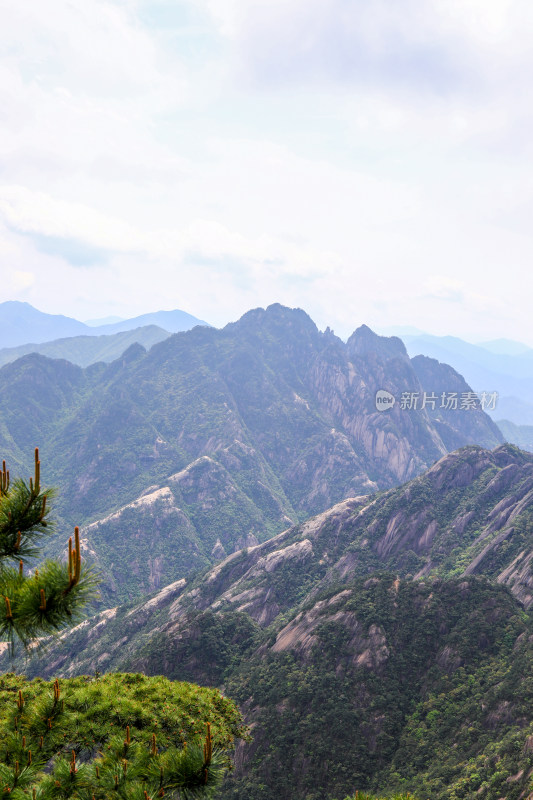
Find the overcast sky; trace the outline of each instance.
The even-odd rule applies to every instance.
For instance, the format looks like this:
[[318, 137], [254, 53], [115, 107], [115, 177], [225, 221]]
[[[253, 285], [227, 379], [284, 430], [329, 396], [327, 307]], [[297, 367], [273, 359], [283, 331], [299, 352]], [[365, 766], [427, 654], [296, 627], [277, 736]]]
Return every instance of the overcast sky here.
[[461, 335], [474, 341], [505, 336], [533, 344], [532, 301], [533, 224], [533, 2], [527, 0], [78, 0], [0, 0], [0, 300], [26, 300], [42, 310], [83, 319], [180, 308], [219, 326], [252, 308], [276, 302], [304, 308], [322, 328], [329, 324], [342, 337], [364, 322], [371, 326], [412, 325], [433, 333]]

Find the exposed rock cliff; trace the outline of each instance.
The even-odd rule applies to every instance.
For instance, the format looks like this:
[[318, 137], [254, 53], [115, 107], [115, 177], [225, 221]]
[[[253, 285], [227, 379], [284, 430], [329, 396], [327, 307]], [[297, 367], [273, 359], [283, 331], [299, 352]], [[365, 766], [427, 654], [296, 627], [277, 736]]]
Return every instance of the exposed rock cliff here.
[[[109, 668], [133, 653], [159, 631], [174, 631], [187, 626], [190, 613], [241, 613], [263, 629], [275, 623], [289, 611], [313, 604], [315, 611], [302, 611], [281, 635], [280, 641], [298, 641], [294, 627], [311, 635], [321, 593], [359, 577], [386, 570], [401, 576], [414, 578], [482, 575], [509, 588], [526, 609], [533, 605], [533, 456], [507, 444], [491, 451], [471, 446], [445, 456], [421, 476], [400, 487], [371, 497], [364, 496], [348, 499], [302, 524], [294, 526], [258, 545], [249, 539], [249, 546], [230, 555], [193, 582], [180, 581], [154, 595], [151, 599], [111, 622], [108, 630], [100, 624], [98, 637], [88, 640], [91, 625], [64, 637], [64, 653], [71, 653], [69, 671], [90, 671], [105, 652]], [[165, 502], [169, 519], [179, 512], [170, 488], [155, 491], [135, 502], [148, 513], [157, 502]], [[128, 643], [116, 650], [117, 630]]]
[[[453, 447], [474, 443], [491, 447], [501, 442], [501, 433], [480, 409], [434, 411], [401, 403], [402, 396], [444, 391], [468, 392], [465, 382], [448, 367], [432, 360], [430, 369], [417, 359], [411, 361], [399, 339], [380, 337], [363, 325], [344, 343], [329, 331], [322, 333], [304, 312], [275, 305], [255, 310], [222, 330], [199, 327], [156, 344], [149, 352], [134, 345], [112, 364], [97, 364], [85, 369], [32, 354], [0, 369], [0, 402], [4, 410], [0, 431], [3, 454], [15, 467], [22, 465], [35, 444], [39, 444], [49, 481], [60, 485], [59, 507], [64, 520], [70, 524], [99, 523], [86, 532], [105, 580], [104, 597], [107, 604], [140, 596], [144, 592], [232, 551], [251, 534], [260, 541], [348, 497], [390, 488], [420, 473]], [[172, 513], [166, 501], [154, 503], [150, 509], [136, 502], [148, 490], [168, 490]], [[376, 409], [376, 392], [387, 391], [397, 400], [386, 412]], [[135, 568], [120, 579], [117, 569], [126, 558]]]

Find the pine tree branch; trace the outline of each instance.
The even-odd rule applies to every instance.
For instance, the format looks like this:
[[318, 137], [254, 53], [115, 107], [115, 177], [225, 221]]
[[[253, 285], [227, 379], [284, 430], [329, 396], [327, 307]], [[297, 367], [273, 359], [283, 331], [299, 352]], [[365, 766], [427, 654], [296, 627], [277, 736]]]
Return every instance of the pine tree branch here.
[[[42, 538], [53, 533], [53, 527], [48, 518], [47, 500], [55, 494], [51, 489], [41, 491], [39, 451], [36, 447], [34, 475], [27, 484], [20, 478], [11, 483], [4, 461], [0, 473], [0, 636], [9, 641], [12, 647], [18, 638], [27, 649], [33, 639], [54, 633], [78, 620], [85, 605], [96, 596], [97, 577], [93, 568], [82, 565], [79, 529], [75, 528], [75, 548], [69, 539], [69, 564], [49, 560], [31, 575], [24, 573], [24, 564], [40, 555]], [[17, 561], [18, 569], [8, 566], [8, 561]]]

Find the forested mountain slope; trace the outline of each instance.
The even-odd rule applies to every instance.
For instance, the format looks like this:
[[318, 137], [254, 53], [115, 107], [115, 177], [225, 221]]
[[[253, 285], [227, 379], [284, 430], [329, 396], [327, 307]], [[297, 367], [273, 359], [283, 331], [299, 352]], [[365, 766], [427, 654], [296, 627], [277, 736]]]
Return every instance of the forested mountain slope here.
[[55, 359], [64, 359], [83, 367], [88, 366], [99, 361], [110, 362], [120, 357], [125, 350], [134, 343], [138, 343], [147, 348], [171, 335], [170, 333], [155, 325], [147, 325], [136, 329], [118, 333], [103, 335], [84, 335], [61, 338], [38, 344], [26, 344], [11, 348], [5, 347], [0, 348], [0, 365], [8, 364], [27, 354], [36, 353]]
[[447, 455], [414, 481], [374, 496], [349, 499], [259, 545], [236, 552], [198, 578], [178, 580], [139, 604], [110, 609], [83, 623], [26, 665], [29, 675], [70, 675], [125, 668], [218, 686], [239, 702], [253, 731], [254, 743], [239, 747], [235, 774], [224, 790], [224, 800], [314, 800], [344, 796], [360, 788], [378, 791], [410, 790], [432, 800], [478, 797], [517, 800], [528, 793], [533, 765], [533, 681], [533, 623], [526, 610], [532, 604], [529, 564], [532, 556], [533, 456], [506, 444], [492, 451], [472, 446]]
[[[469, 393], [469, 386], [449, 367], [427, 358], [410, 360], [400, 339], [379, 337], [363, 325], [344, 343], [329, 331], [321, 333], [305, 312], [277, 306], [253, 310], [222, 330], [200, 327], [173, 336], [146, 351], [134, 344], [118, 360], [82, 369], [64, 361], [29, 355], [0, 369], [0, 445], [13, 473], [24, 468], [35, 444], [39, 444], [47, 479], [61, 488], [58, 506], [64, 524], [84, 524], [85, 553], [97, 561], [105, 577], [105, 603], [133, 598], [204, 566], [248, 542], [255, 544], [347, 497], [389, 488], [421, 472], [449, 450], [472, 442], [491, 447], [501, 442], [501, 433], [481, 409], [402, 407], [401, 394]], [[386, 413], [376, 410], [376, 392], [382, 388], [399, 399]], [[125, 576], [124, 559], [132, 565]]]

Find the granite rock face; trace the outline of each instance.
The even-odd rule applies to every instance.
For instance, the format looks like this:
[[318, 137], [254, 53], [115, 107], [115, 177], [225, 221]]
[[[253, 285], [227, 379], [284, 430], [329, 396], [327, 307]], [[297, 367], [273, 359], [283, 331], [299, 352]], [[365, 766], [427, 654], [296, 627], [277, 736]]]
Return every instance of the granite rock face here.
[[[85, 369], [33, 353], [0, 369], [0, 402], [5, 412], [0, 423], [0, 445], [13, 473], [27, 470], [34, 444], [40, 445], [46, 480], [60, 488], [58, 507], [64, 523], [85, 525], [89, 547], [104, 577], [103, 602], [110, 605], [132, 599], [209, 564], [240, 547], [250, 536], [259, 542], [347, 498], [388, 489], [418, 475], [453, 448], [473, 443], [492, 448], [502, 440], [498, 429], [482, 410], [446, 410], [403, 407], [401, 395], [470, 390], [461, 378], [448, 366], [409, 358], [400, 339], [376, 336], [367, 326], [360, 326], [345, 344], [330, 331], [321, 332], [304, 311], [277, 306], [253, 310], [222, 330], [200, 327], [170, 337], [147, 351], [136, 343], [112, 364], [97, 363]], [[376, 409], [376, 392], [387, 391], [397, 400], [387, 412]], [[150, 506], [137, 501], [149, 492], [159, 499]], [[136, 565], [127, 574], [119, 574], [125, 561]]]
[[[371, 497], [363, 496], [347, 499], [303, 523], [290, 527], [260, 544], [249, 538], [244, 550], [233, 552], [194, 581], [183, 579], [159, 590], [150, 600], [106, 618], [97, 617], [62, 638], [69, 674], [91, 670], [105, 652], [109, 668], [118, 668], [126, 657], [133, 657], [156, 634], [185, 636], [192, 614], [243, 615], [262, 630], [280, 624], [274, 648], [306, 651], [306, 637], [312, 637], [321, 613], [321, 595], [338, 586], [364, 578], [371, 586], [374, 574], [386, 572], [410, 580], [471, 578], [479, 575], [506, 587], [526, 609], [533, 605], [533, 455], [507, 444], [490, 451], [473, 445], [447, 455], [420, 476], [398, 488]], [[148, 494], [139, 505], [147, 510], [157, 502], [165, 502], [167, 516], [179, 513], [169, 488]], [[113, 644], [119, 633], [128, 641], [117, 650]], [[296, 615], [288, 625], [283, 616], [292, 610]], [[375, 636], [366, 649], [380, 646]], [[346, 628], [353, 627], [351, 618], [345, 617]], [[363, 636], [355, 625], [352, 636]], [[381, 658], [373, 654], [372, 663]], [[369, 634], [365, 632], [361, 647]]]

